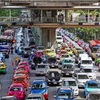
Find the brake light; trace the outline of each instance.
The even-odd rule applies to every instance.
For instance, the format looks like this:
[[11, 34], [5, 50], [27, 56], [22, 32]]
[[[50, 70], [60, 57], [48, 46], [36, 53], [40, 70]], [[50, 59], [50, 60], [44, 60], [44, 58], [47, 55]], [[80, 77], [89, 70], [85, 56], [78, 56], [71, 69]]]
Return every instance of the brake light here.
[[48, 91], [47, 91], [43, 94], [44, 98], [48, 98]]
[[24, 96], [24, 95], [23, 91], [20, 95], [20, 96]]

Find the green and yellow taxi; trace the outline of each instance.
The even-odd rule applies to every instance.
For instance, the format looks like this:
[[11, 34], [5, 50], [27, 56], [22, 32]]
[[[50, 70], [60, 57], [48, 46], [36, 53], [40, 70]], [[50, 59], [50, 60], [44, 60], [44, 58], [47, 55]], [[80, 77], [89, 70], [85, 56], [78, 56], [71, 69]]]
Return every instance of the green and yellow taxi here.
[[4, 62], [0, 62], [0, 73], [6, 73], [6, 67], [7, 67], [5, 63]]
[[100, 64], [100, 57], [97, 57], [95, 61], [95, 64], [98, 65]]
[[54, 49], [45, 49], [45, 51], [44, 51], [47, 56], [52, 57], [56, 57], [56, 53], [55, 53]]
[[69, 48], [65, 48], [67, 52], [67, 54], [70, 54], [68, 55], [73, 56], [73, 51]]

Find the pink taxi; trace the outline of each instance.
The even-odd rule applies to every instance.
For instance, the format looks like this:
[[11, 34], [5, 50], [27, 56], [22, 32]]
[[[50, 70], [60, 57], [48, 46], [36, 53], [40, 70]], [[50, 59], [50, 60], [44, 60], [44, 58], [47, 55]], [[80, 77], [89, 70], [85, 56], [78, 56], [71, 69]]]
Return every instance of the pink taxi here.
[[7, 95], [10, 96], [14, 96], [18, 99], [16, 100], [24, 100], [26, 95], [26, 91], [22, 84], [18, 83], [15, 83], [11, 84], [11, 85], [8, 90]]
[[28, 62], [26, 61], [22, 61], [24, 62], [20, 62], [18, 65], [18, 67], [20, 66], [24, 66], [27, 70], [29, 74], [30, 72], [30, 66]]

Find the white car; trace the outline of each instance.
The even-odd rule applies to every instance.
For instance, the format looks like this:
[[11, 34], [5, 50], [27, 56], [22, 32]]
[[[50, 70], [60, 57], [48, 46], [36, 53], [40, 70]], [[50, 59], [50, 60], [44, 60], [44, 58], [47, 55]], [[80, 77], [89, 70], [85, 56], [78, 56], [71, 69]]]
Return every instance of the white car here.
[[79, 71], [85, 73], [86, 73], [90, 79], [91, 79], [95, 80], [96, 78], [96, 74], [94, 70], [93, 69], [93, 68], [86, 67], [84, 68], [83, 68]]
[[61, 36], [57, 36], [56, 38], [56, 42], [59, 43], [63, 43], [63, 37]]
[[73, 77], [74, 77], [78, 84], [79, 89], [80, 88], [83, 88], [85, 83], [86, 83], [86, 81], [90, 80], [90, 79], [87, 74], [88, 73], [74, 73]]
[[36, 68], [36, 75], [44, 75], [48, 72], [49, 68], [49, 65], [47, 64], [41, 63], [37, 65]]
[[27, 98], [25, 99], [28, 100], [45, 100], [43, 95], [41, 94], [29, 94]]
[[78, 84], [75, 79], [71, 78], [63, 78], [65, 79], [61, 79], [63, 80], [62, 85], [64, 87], [69, 87], [73, 89], [75, 97], [76, 96], [80, 95], [79, 94], [79, 91]]

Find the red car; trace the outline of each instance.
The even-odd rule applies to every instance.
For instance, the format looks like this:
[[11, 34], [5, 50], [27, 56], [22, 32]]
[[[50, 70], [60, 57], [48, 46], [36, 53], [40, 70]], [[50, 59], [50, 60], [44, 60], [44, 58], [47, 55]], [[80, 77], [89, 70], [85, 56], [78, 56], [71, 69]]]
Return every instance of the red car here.
[[28, 62], [26, 61], [22, 61], [24, 62], [21, 62], [17, 65], [20, 66], [24, 66], [27, 70], [29, 74], [30, 72], [30, 66]]
[[11, 84], [11, 85], [8, 90], [7, 95], [10, 96], [14, 96], [18, 99], [16, 100], [24, 100], [26, 96], [26, 91], [22, 84], [18, 83], [15, 83]]

